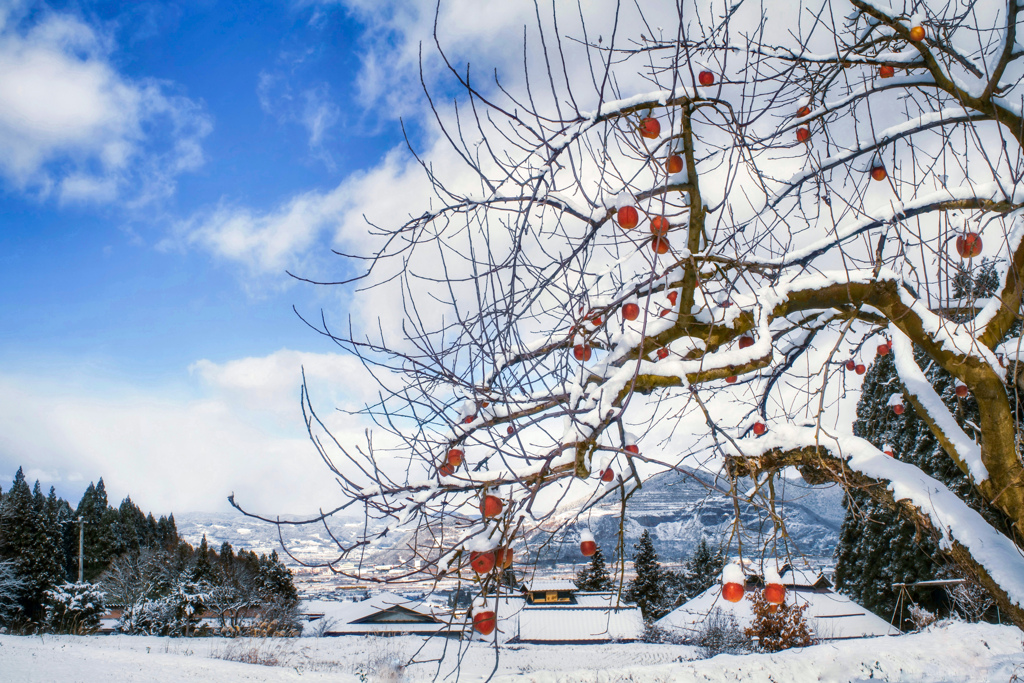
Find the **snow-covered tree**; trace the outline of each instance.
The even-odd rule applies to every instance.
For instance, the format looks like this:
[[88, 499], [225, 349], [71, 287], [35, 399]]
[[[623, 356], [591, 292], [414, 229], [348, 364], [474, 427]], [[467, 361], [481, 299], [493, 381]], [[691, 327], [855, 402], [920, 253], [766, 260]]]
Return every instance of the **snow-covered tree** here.
[[0, 560], [0, 627], [7, 628], [17, 621], [22, 609], [21, 601], [22, 593], [27, 585], [27, 581], [18, 573], [18, 565], [12, 560]]
[[640, 608], [645, 621], [652, 621], [659, 618], [665, 614], [666, 590], [666, 576], [660, 565], [649, 531], [645, 528], [638, 542], [634, 547], [633, 562], [635, 578], [630, 581], [626, 595], [627, 599], [637, 604]]
[[82, 635], [94, 633], [100, 628], [100, 616], [105, 612], [105, 595], [99, 586], [86, 582], [81, 583], [64, 583], [51, 589], [46, 592], [46, 612], [45, 621], [47, 629], [55, 633]]
[[[773, 495], [781, 472], [793, 467], [811, 484], [838, 483], [901, 511], [944, 555], [989, 591], [1006, 619], [1024, 627], [1024, 471], [1015, 403], [1019, 338], [1013, 335], [1024, 294], [1024, 121], [1018, 0], [983, 3], [931, 0], [882, 4], [861, 0], [806, 0], [801, 3], [663, 2], [537, 12], [537, 24], [524, 32], [524, 74], [487, 81], [451, 65], [463, 95], [457, 108], [430, 101], [461, 168], [423, 160], [436, 199], [408, 212], [409, 221], [374, 228], [353, 310], [380, 313], [335, 326], [328, 313], [311, 323], [378, 373], [382, 398], [366, 411], [381, 426], [374, 439], [360, 446], [331, 439], [304, 392], [306, 423], [348, 506], [360, 503], [374, 522], [346, 554], [402, 527], [416, 546], [405, 575], [463, 572], [465, 551], [514, 543], [529, 533], [560, 533], [601, 502], [628, 506], [631, 494], [656, 472], [685, 465], [724, 474], [717, 482], [754, 481], [732, 495], [763, 505], [775, 521], [774, 533], [758, 539], [737, 524], [731, 543], [742, 555], [779, 555], [800, 550]], [[861, 378], [856, 368], [891, 352], [899, 382], [884, 406], [916, 413], [978, 496], [1007, 519], [1008, 531], [995, 527], [944, 483], [851, 432], [849, 421]], [[925, 372], [938, 366], [964, 385], [979, 407], [969, 432], [960, 427]], [[994, 296], [953, 296], [957, 277], [980, 267], [981, 253], [994, 260]]]
[[64, 581], [63, 558], [60, 542], [60, 530], [53, 527], [46, 515], [46, 500], [36, 482], [34, 494], [20, 467], [8, 492], [0, 505], [0, 559], [15, 562], [18, 574], [25, 583], [24, 588], [20, 590], [21, 606], [20, 616], [29, 622], [37, 623], [43, 620], [46, 591]]
[[579, 571], [574, 581], [578, 589], [584, 591], [605, 591], [613, 589], [613, 583], [602, 552], [599, 546], [591, 557], [590, 562]]

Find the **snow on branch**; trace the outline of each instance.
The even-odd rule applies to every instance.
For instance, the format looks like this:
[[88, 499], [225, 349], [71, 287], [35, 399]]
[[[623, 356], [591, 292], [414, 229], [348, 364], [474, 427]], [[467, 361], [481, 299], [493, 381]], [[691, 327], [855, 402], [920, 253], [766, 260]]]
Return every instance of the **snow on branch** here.
[[954, 457], [963, 462], [968, 469], [970, 476], [977, 482], [989, 479], [989, 473], [982, 460], [980, 447], [960, 427], [915, 361], [912, 344], [909, 338], [894, 325], [890, 325], [889, 330], [892, 339], [895, 366], [904, 387], [912, 395], [916, 407], [924, 412], [922, 416], [939, 438], [940, 442], [952, 448]]

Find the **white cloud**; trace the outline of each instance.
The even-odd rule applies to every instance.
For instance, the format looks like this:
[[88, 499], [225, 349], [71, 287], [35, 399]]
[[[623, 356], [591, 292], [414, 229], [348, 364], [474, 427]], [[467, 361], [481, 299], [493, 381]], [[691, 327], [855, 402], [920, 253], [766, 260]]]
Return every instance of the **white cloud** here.
[[324, 262], [332, 245], [342, 245], [366, 253], [376, 245], [363, 215], [391, 226], [396, 220], [404, 222], [413, 209], [421, 210], [428, 200], [430, 187], [422, 171], [402, 148], [389, 152], [379, 165], [369, 171], [354, 173], [333, 189], [323, 192], [314, 190], [299, 194], [268, 211], [261, 213], [247, 207], [223, 203], [215, 209], [202, 212], [179, 224], [171, 236], [161, 243], [163, 249], [199, 249], [242, 266], [250, 277], [283, 276], [285, 269], [300, 275], [314, 277], [327, 271]]
[[[264, 112], [273, 116], [281, 123], [296, 123], [306, 129], [310, 152], [332, 170], [335, 168], [333, 158], [324, 145], [328, 140], [328, 133], [339, 122], [341, 111], [331, 98], [330, 89], [328, 83], [322, 83], [294, 92], [289, 81], [290, 77], [280, 72], [271, 72], [265, 71], [260, 73], [257, 88], [257, 96]], [[300, 64], [306, 55], [293, 59]]]
[[110, 61], [111, 44], [104, 35], [74, 16], [44, 11], [38, 19], [13, 20], [10, 5], [0, 17], [0, 177], [16, 189], [43, 197], [55, 195], [62, 201], [88, 201], [107, 202], [122, 194], [132, 201], [146, 201], [173, 191], [175, 175], [198, 167], [204, 161], [199, 142], [210, 130], [209, 120], [197, 103], [171, 92], [168, 85], [154, 80], [133, 81], [118, 73]]
[[101, 375], [34, 377], [0, 374], [0, 472], [9, 475], [24, 465], [30, 479], [40, 478], [42, 485], [80, 491], [85, 483], [103, 477], [114, 505], [127, 494], [153, 513], [227, 509], [226, 497], [233, 492], [240, 503], [262, 513], [309, 513], [338, 500], [337, 487], [305, 433], [298, 394], [303, 366], [314, 402], [324, 402], [321, 416], [344, 443], [359, 443], [366, 425], [361, 418], [334, 411], [334, 406], [355, 411], [374, 396], [362, 365], [344, 356], [282, 350], [264, 357], [244, 358], [221, 364], [203, 360], [192, 365], [191, 372], [197, 381], [188, 395], [168, 387], [143, 387]]

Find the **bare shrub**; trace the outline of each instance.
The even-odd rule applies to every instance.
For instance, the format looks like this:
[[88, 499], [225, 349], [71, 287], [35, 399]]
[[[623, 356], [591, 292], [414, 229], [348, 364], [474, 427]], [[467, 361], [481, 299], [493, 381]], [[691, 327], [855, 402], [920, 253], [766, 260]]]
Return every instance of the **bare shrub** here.
[[722, 654], [742, 654], [751, 651], [751, 640], [740, 627], [735, 617], [730, 613], [723, 612], [720, 608], [714, 608], [703, 622], [695, 640], [698, 647], [698, 655], [702, 660]]

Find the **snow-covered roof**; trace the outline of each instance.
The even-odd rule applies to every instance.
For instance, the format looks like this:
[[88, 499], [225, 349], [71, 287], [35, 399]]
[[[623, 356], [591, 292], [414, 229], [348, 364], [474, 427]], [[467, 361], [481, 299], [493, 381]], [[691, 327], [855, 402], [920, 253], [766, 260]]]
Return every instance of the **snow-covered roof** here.
[[542, 591], [576, 591], [578, 590], [574, 582], [570, 580], [548, 580], [544, 581], [534, 581], [525, 589], [531, 592]]
[[411, 600], [388, 591], [359, 602], [341, 602], [320, 600], [308, 601], [303, 604], [304, 611], [323, 614], [328, 634], [411, 633], [435, 633], [452, 630], [462, 631], [464, 620], [460, 615], [453, 620], [452, 613], [439, 605], [419, 600]]
[[606, 642], [614, 640], [636, 640], [642, 635], [644, 628], [642, 614], [637, 607], [629, 607], [619, 609], [527, 606], [522, 609], [518, 616], [518, 641], [538, 643], [547, 642]]
[[[797, 587], [786, 591], [786, 603], [807, 604], [808, 608], [805, 614], [817, 638], [824, 640], [869, 637], [901, 634], [898, 629], [845, 596], [828, 590]], [[703, 622], [714, 609], [733, 615], [742, 629], [752, 624], [753, 616], [750, 600], [745, 599], [737, 603], [728, 602], [721, 597], [721, 585], [715, 585], [657, 621], [658, 626], [677, 630], [688, 636], [695, 636], [700, 629]], [[746, 588], [747, 595], [758, 589]]]

